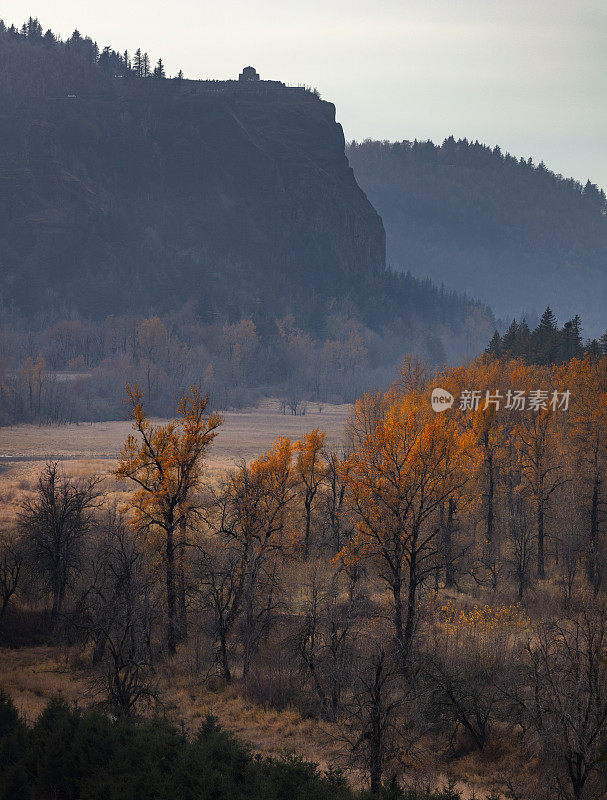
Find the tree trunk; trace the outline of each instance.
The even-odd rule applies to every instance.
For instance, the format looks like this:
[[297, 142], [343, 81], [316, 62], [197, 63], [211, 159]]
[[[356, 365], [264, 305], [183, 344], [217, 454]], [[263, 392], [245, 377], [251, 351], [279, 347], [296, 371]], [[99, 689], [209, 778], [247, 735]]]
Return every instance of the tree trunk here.
[[416, 621], [416, 593], [418, 584], [417, 565], [417, 547], [418, 531], [413, 531], [411, 539], [411, 552], [409, 564], [409, 581], [407, 605], [407, 616], [405, 629], [403, 637], [403, 659], [406, 661], [409, 655], [414, 633]]
[[543, 580], [545, 577], [545, 565], [544, 542], [544, 505], [542, 495], [538, 498], [537, 513], [537, 525], [538, 541], [537, 564], [537, 578]]
[[177, 635], [175, 574], [175, 559], [174, 532], [170, 526], [166, 532], [166, 578], [167, 600], [167, 647], [170, 656], [174, 655], [176, 651]]
[[53, 598], [50, 619], [50, 626], [51, 630], [55, 629], [60, 615], [63, 603], [63, 599], [65, 594], [65, 587], [60, 579], [56, 579], [53, 591]]
[[223, 629], [220, 633], [221, 660], [223, 676], [226, 682], [230, 682], [232, 678], [230, 669], [228, 656], [226, 632]]
[[489, 462], [489, 474], [488, 472], [489, 481], [487, 497], [487, 537], [489, 552], [490, 566], [492, 577], [492, 590], [497, 590], [497, 571], [496, 567], [497, 557], [495, 535], [494, 499], [495, 495], [495, 478], [492, 458]]
[[178, 588], [179, 610], [179, 639], [183, 640], [187, 638], [187, 621], [186, 598], [185, 571], [186, 549], [186, 524], [183, 520], [180, 524], [179, 533], [178, 556]]
[[597, 471], [594, 476], [590, 518], [590, 522], [589, 549], [587, 563], [587, 574], [595, 595], [597, 595], [602, 582], [602, 576], [599, 564], [598, 552], [599, 536], [599, 507], [600, 485], [600, 473]]
[[453, 561], [453, 522], [456, 505], [455, 501], [449, 497], [447, 519], [444, 529], [443, 541], [444, 545], [445, 581], [445, 588], [453, 588], [455, 585], [455, 571]]
[[307, 495], [304, 503], [306, 515], [305, 526], [304, 558], [307, 561], [309, 557], [310, 547], [311, 525], [311, 498]]
[[403, 639], [403, 625], [402, 602], [402, 587], [399, 575], [392, 585], [392, 589], [394, 605], [394, 621], [396, 638], [399, 643], [402, 643]]

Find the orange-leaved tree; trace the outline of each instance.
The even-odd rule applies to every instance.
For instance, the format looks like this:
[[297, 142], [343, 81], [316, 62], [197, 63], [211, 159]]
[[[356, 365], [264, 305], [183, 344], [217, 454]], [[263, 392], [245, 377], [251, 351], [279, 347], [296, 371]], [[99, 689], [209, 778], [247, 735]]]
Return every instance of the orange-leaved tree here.
[[312, 510], [318, 490], [326, 475], [326, 465], [322, 453], [326, 437], [326, 433], [317, 428], [304, 435], [301, 441], [295, 443], [295, 450], [297, 454], [295, 465], [296, 475], [303, 487], [302, 491], [305, 514], [304, 559], [308, 560], [310, 548]]
[[[293, 445], [287, 437], [279, 437], [272, 445], [270, 449], [248, 465], [244, 464], [230, 476], [220, 496], [218, 505], [221, 511], [221, 527], [219, 532], [241, 552], [242, 581], [237, 602], [243, 605], [242, 641], [243, 645], [243, 677], [247, 676], [259, 637], [265, 629], [267, 618], [273, 609], [276, 590], [276, 570], [280, 556], [291, 542], [285, 539], [285, 525], [288, 508], [298, 489], [292, 465]], [[262, 588], [264, 597], [261, 601]]]
[[410, 394], [405, 396], [387, 396], [387, 408], [378, 421], [377, 410], [385, 405], [376, 395], [366, 395], [357, 402], [351, 423], [357, 445], [348, 458], [347, 482], [349, 499], [357, 522], [357, 531], [340, 555], [340, 560], [370, 558], [377, 564], [379, 575], [390, 591], [395, 636], [405, 661], [409, 652], [417, 620], [417, 592], [425, 578], [435, 569], [437, 551], [435, 542], [439, 529], [433, 516], [450, 495], [466, 482], [465, 464], [471, 445], [470, 437], [461, 431], [446, 414], [433, 414], [426, 396]]
[[167, 645], [170, 655], [174, 654], [178, 637], [175, 558], [176, 552], [176, 530], [190, 520], [196, 509], [193, 495], [200, 482], [203, 457], [222, 423], [222, 417], [217, 414], [207, 414], [208, 399], [199, 386], [194, 386], [178, 400], [176, 411], [176, 418], [164, 425], [154, 425], [147, 416], [142, 405], [143, 396], [139, 388], [126, 385], [126, 399], [130, 406], [133, 428], [137, 435], [130, 434], [122, 449], [118, 466], [114, 472], [115, 477], [132, 480], [139, 487], [129, 501], [133, 525], [142, 530], [162, 533], [164, 563], [166, 575], [167, 627]]
[[586, 548], [586, 573], [596, 595], [604, 581], [605, 557], [605, 546], [602, 534], [605, 526], [605, 508], [607, 504], [607, 483], [605, 476], [607, 469], [607, 357], [597, 359], [587, 356], [583, 359], [572, 359], [559, 370], [559, 381], [561, 390], [571, 392], [571, 407], [567, 416], [567, 427], [568, 439], [574, 459], [577, 496], [586, 524], [587, 535]]
[[568, 481], [564, 468], [564, 454], [556, 421], [556, 412], [548, 407], [524, 415], [516, 431], [516, 439], [519, 451], [520, 464], [522, 477], [528, 488], [535, 506], [537, 537], [537, 561], [536, 574], [539, 579], [544, 579], [546, 574], [545, 557], [545, 518], [553, 493]]

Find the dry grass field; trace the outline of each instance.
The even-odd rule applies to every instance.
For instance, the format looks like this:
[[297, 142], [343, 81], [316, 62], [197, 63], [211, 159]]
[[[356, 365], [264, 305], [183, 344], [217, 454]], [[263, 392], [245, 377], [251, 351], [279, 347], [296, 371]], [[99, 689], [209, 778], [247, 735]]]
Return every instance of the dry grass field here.
[[[107, 496], [118, 499], [129, 487], [114, 480], [111, 473], [122, 444], [131, 430], [131, 423], [127, 421], [81, 423], [59, 426], [20, 425], [0, 428], [0, 526], [9, 522], [23, 496], [34, 487], [38, 474], [47, 459], [61, 459], [62, 470], [72, 477], [96, 473], [106, 477], [105, 486]], [[211, 449], [207, 467], [211, 478], [243, 461], [250, 461], [266, 450], [277, 436], [286, 436], [294, 440], [316, 427], [326, 430], [328, 446], [339, 446], [343, 437], [345, 423], [349, 410], [349, 405], [325, 405], [308, 404], [305, 415], [282, 414], [277, 401], [268, 400], [256, 408], [225, 412], [223, 425]]]
[[[291, 750], [325, 768], [332, 764], [340, 764], [340, 749], [326, 722], [304, 717], [296, 710], [278, 710], [264, 707], [246, 698], [237, 682], [233, 686], [210, 685], [196, 669], [192, 653], [183, 651], [174, 666], [159, 675], [162, 701], [167, 712], [191, 730], [196, 729], [208, 712], [216, 715], [221, 723], [249, 743], [257, 751], [270, 755]], [[12, 524], [20, 502], [35, 488], [37, 477], [47, 459], [60, 459], [62, 471], [73, 477], [94, 474], [103, 475], [106, 500], [121, 502], [131, 488], [111, 475], [120, 448], [132, 427], [128, 421], [52, 426], [22, 425], [0, 429], [0, 529]], [[277, 402], [268, 401], [257, 408], [224, 413], [224, 423], [212, 447], [207, 464], [207, 479], [214, 480], [224, 471], [244, 460], [249, 461], [265, 451], [277, 436], [287, 436], [294, 440], [316, 427], [326, 430], [328, 445], [338, 447], [343, 442], [349, 405], [323, 405], [322, 410], [310, 403], [304, 416], [283, 415]], [[0, 648], [0, 687], [9, 694], [24, 717], [33, 721], [53, 694], [60, 694], [69, 701], [85, 705], [93, 702], [87, 672], [76, 651], [44, 645], [17, 649]], [[489, 776], [499, 774], [504, 759], [496, 753], [487, 753], [483, 758], [473, 755], [462, 760], [450, 774], [457, 779], [463, 798], [472, 798], [480, 787], [487, 788]], [[443, 765], [437, 754], [420, 742], [417, 766], [423, 774], [440, 773]], [[351, 774], [352, 784], [362, 786], [362, 776]]]
[[[39, 473], [46, 459], [60, 459], [63, 471], [71, 477], [96, 473], [104, 476], [107, 500], [120, 500], [130, 488], [110, 475], [120, 448], [131, 428], [129, 421], [51, 426], [24, 425], [0, 428], [0, 526], [10, 525], [23, 498], [33, 490]], [[244, 699], [234, 687], [210, 691], [188, 666], [182, 664], [178, 670], [161, 678], [163, 700], [167, 707], [190, 728], [196, 728], [208, 713], [214, 713], [223, 723], [261, 752], [274, 755], [288, 748], [327, 767], [337, 759], [337, 752], [327, 747], [328, 737], [323, 735], [323, 723], [302, 717], [298, 712], [265, 709]], [[277, 436], [286, 436], [296, 439], [317, 426], [326, 431], [329, 445], [341, 444], [349, 406], [308, 405], [305, 415], [283, 415], [277, 402], [268, 401], [257, 408], [225, 413], [223, 425], [210, 453], [207, 468], [211, 479], [243, 460], [248, 461], [265, 451]], [[86, 704], [92, 701], [84, 671], [77, 666], [72, 653], [62, 649], [44, 646], [16, 649], [0, 648], [0, 687], [7, 691], [23, 715], [31, 721], [38, 715], [52, 695], [59, 693], [70, 701]]]

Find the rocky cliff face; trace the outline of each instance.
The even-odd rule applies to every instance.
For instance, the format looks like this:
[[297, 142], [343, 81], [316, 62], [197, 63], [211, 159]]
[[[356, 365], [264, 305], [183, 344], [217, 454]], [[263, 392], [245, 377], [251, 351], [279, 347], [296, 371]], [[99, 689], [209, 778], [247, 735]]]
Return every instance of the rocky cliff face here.
[[328, 296], [358, 282], [371, 280], [385, 268], [385, 237], [382, 222], [357, 183], [345, 157], [343, 131], [335, 119], [335, 107], [306, 91], [280, 90], [264, 93], [199, 93], [187, 82], [112, 79], [102, 84], [42, 97], [31, 91], [21, 98], [15, 90], [0, 120], [0, 290], [4, 302], [29, 311], [60, 305], [93, 316], [131, 312], [164, 311], [194, 297], [201, 312], [233, 318], [274, 304], [274, 316], [289, 312], [306, 293]]

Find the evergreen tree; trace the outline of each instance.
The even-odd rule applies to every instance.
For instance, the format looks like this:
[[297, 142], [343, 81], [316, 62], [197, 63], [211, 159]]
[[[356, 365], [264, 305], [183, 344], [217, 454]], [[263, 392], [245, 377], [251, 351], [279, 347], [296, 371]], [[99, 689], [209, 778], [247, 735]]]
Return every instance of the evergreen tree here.
[[581, 320], [578, 314], [573, 319], [565, 323], [563, 327], [562, 334], [563, 343], [561, 357], [559, 360], [568, 360], [581, 355], [583, 351], [583, 345], [581, 333]]
[[497, 358], [501, 357], [502, 351], [502, 341], [498, 331], [495, 330], [494, 334], [488, 346], [484, 352]]
[[558, 339], [558, 322], [549, 305], [542, 316], [538, 325], [534, 331], [532, 337], [532, 345], [536, 363], [543, 364], [551, 363], [558, 359], [560, 349]]
[[159, 58], [156, 66], [154, 69], [153, 74], [154, 78], [158, 79], [162, 79], [166, 78], [165, 69], [161, 58]]
[[141, 61], [141, 77], [150, 77], [150, 61], [147, 52], [143, 54]]
[[140, 48], [137, 49], [134, 55], [133, 62], [133, 69], [137, 77], [142, 77], [143, 62], [142, 55]]
[[42, 39], [42, 27], [37, 18], [33, 18], [30, 16], [28, 20], [27, 27], [27, 35], [29, 39]]
[[517, 330], [516, 343], [516, 356], [525, 359], [523, 360], [528, 360], [531, 347], [531, 332], [525, 318], [523, 319]]
[[515, 358], [516, 354], [518, 333], [518, 325], [516, 319], [513, 319], [502, 340], [502, 354], [511, 356]]
[[103, 49], [99, 57], [99, 64], [105, 71], [109, 72], [111, 69], [111, 51], [109, 46], [103, 47]]
[[541, 333], [547, 333], [545, 334], [554, 333], [557, 329], [557, 321], [555, 316], [550, 307], [548, 305], [541, 318], [536, 330]]

